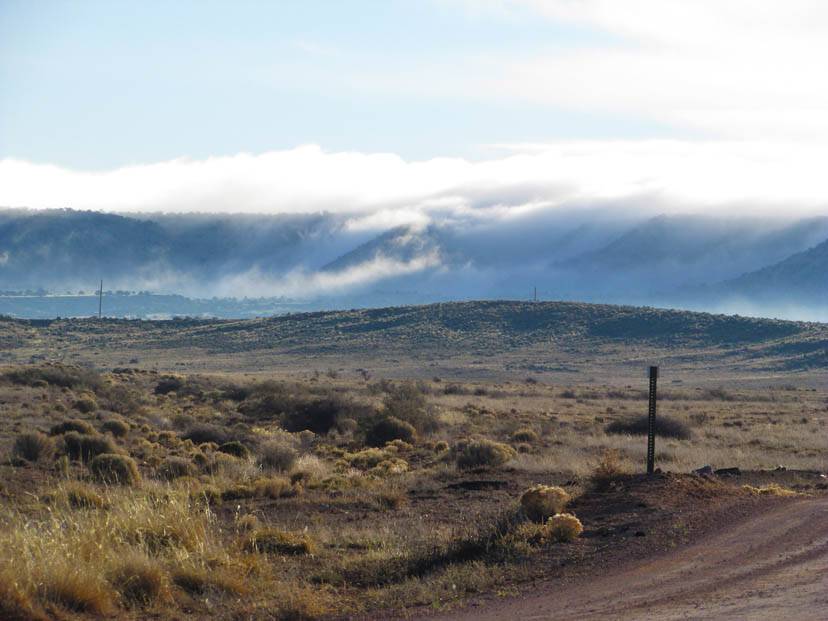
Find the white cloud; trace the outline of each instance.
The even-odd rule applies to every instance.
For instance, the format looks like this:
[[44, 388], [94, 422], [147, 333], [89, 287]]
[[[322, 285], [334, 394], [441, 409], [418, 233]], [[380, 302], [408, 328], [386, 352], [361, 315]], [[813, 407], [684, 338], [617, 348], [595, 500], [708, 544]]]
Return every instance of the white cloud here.
[[[557, 48], [499, 60], [493, 59], [488, 81], [468, 81], [466, 86], [481, 96], [510, 97], [571, 108], [622, 114], [700, 130], [717, 137], [767, 139], [771, 136], [825, 141], [828, 137], [828, 82], [822, 79], [824, 59], [828, 56], [828, 4], [815, 0], [623, 0], [504, 0], [501, 6], [531, 10], [552, 21], [590, 28], [609, 37], [604, 43], [587, 42], [582, 46]], [[462, 0], [462, 5], [477, 4], [484, 8], [492, 6], [487, 0]]]
[[0, 160], [0, 205], [35, 208], [60, 207], [127, 212], [143, 211], [257, 213], [276, 213], [325, 211], [352, 214], [348, 227], [358, 230], [409, 224], [426, 225], [431, 214], [502, 218], [529, 210], [549, 209], [564, 205], [618, 201], [629, 205], [629, 198], [658, 203], [659, 210], [702, 211], [730, 208], [752, 212], [771, 211], [783, 203], [787, 212], [824, 212], [828, 195], [828, 178], [823, 173], [823, 164], [828, 158], [828, 145], [773, 141], [652, 141], [578, 141], [513, 146], [501, 157], [478, 162], [441, 158], [412, 163], [390, 154], [330, 153], [313, 146], [256, 155], [244, 154], [200, 160], [179, 160], [91, 173], [13, 160]]

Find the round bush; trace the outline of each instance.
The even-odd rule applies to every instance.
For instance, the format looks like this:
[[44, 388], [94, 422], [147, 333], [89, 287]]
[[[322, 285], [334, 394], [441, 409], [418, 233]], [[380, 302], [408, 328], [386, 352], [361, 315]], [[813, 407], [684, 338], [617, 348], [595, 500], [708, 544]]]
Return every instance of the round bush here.
[[126, 436], [130, 428], [128, 424], [120, 420], [115, 419], [111, 419], [104, 422], [101, 427], [102, 431], [110, 433], [115, 437], [122, 437]]
[[171, 480], [182, 477], [192, 476], [196, 476], [197, 472], [196, 466], [189, 460], [185, 458], [172, 456], [162, 462], [157, 471], [158, 476], [167, 480]]
[[140, 477], [137, 466], [133, 459], [125, 455], [110, 453], [105, 453], [97, 456], [90, 462], [89, 467], [91, 472], [96, 479], [101, 482], [111, 484], [131, 485], [139, 481]]
[[245, 459], [250, 456], [250, 451], [245, 445], [238, 441], [231, 441], [223, 444], [218, 447], [218, 451], [241, 459]]
[[166, 579], [164, 572], [158, 562], [143, 556], [136, 555], [120, 562], [108, 577], [110, 582], [119, 594], [123, 603], [128, 606], [145, 606], [156, 600], [161, 594], [165, 587]]
[[393, 416], [389, 416], [381, 419], [372, 426], [366, 434], [366, 443], [370, 446], [383, 446], [387, 443], [394, 440], [402, 440], [406, 442], [411, 443], [416, 440], [416, 432], [413, 425]]
[[575, 540], [583, 531], [583, 527], [581, 522], [575, 515], [567, 513], [559, 513], [549, 518], [546, 527], [546, 535], [551, 541], [560, 542], [570, 542]]
[[562, 512], [571, 498], [567, 492], [558, 486], [549, 486], [538, 484], [526, 490], [522, 495], [520, 499], [520, 504], [528, 518], [537, 522], [543, 521], [550, 517]]
[[513, 432], [511, 436], [511, 440], [516, 443], [530, 443], [538, 441], [538, 435], [534, 430], [527, 428], [522, 428]]
[[[634, 419], [622, 420], [613, 421], [605, 427], [606, 434], [625, 435], [647, 435], [649, 423], [648, 416], [644, 415]], [[665, 416], [656, 416], [655, 432], [657, 436], [679, 439], [689, 439], [692, 434], [690, 429], [686, 424], [678, 420]]]
[[199, 445], [205, 443], [214, 443], [218, 445], [224, 444], [227, 440], [227, 435], [225, 431], [215, 425], [203, 423], [199, 423], [192, 426], [180, 437], [191, 440], [194, 444]]
[[91, 435], [96, 433], [94, 427], [89, 422], [75, 419], [73, 420], [66, 420], [51, 427], [49, 434], [53, 436], [60, 435], [73, 431], [78, 433]]
[[465, 469], [480, 467], [496, 467], [501, 466], [515, 457], [517, 453], [510, 446], [487, 439], [469, 441], [458, 448], [457, 457], [457, 464], [458, 468]]
[[290, 446], [286, 443], [274, 440], [266, 443], [261, 446], [258, 452], [258, 462], [264, 468], [279, 471], [287, 471], [293, 466], [297, 458], [297, 452]]
[[13, 447], [13, 455], [26, 460], [30, 462], [34, 462], [51, 457], [54, 452], [54, 442], [51, 438], [39, 432], [20, 434], [15, 440]]
[[86, 462], [98, 455], [106, 453], [116, 453], [118, 449], [109, 437], [98, 435], [82, 434], [75, 432], [70, 432], [63, 435], [65, 451], [70, 458], [75, 460], [79, 459]]
[[83, 396], [78, 399], [74, 402], [73, 407], [77, 410], [82, 413], [89, 413], [93, 412], [98, 409], [98, 405], [95, 399], [91, 396]]

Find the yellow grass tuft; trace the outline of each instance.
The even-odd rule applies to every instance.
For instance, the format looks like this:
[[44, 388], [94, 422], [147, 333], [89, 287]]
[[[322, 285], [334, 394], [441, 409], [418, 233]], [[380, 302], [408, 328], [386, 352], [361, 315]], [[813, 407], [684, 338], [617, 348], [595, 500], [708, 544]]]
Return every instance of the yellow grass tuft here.
[[567, 513], [559, 513], [549, 518], [546, 524], [546, 536], [550, 541], [557, 542], [571, 542], [578, 538], [583, 531], [583, 527], [581, 522], [575, 515]]
[[570, 495], [561, 487], [538, 484], [526, 490], [522, 495], [520, 499], [521, 506], [529, 519], [538, 522], [543, 521], [552, 516], [561, 513], [571, 499]]

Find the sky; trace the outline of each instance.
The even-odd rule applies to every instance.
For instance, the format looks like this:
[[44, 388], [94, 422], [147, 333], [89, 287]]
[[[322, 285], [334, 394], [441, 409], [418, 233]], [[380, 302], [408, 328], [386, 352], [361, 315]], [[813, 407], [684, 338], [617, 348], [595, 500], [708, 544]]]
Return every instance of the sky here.
[[630, 198], [675, 210], [827, 212], [828, 84], [823, 75], [828, 51], [828, 4], [817, 0], [334, 0], [234, 1], [0, 0], [0, 206], [67, 207], [120, 211], [213, 211], [236, 212], [359, 211], [378, 222], [421, 221], [436, 209], [518, 212], [598, 201], [630, 205]]

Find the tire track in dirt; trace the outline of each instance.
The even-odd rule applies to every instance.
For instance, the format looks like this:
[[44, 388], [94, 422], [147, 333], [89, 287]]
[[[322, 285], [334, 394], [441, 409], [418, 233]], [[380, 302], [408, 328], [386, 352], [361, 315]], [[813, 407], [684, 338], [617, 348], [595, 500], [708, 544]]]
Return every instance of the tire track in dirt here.
[[448, 621], [490, 621], [506, 619], [572, 621], [588, 619], [639, 620], [726, 619], [769, 621], [828, 620], [828, 496], [793, 500], [739, 522], [728, 524], [688, 546], [630, 565], [608, 569], [606, 574], [557, 588], [551, 583], [542, 592], [511, 600], [497, 601], [432, 617]]

